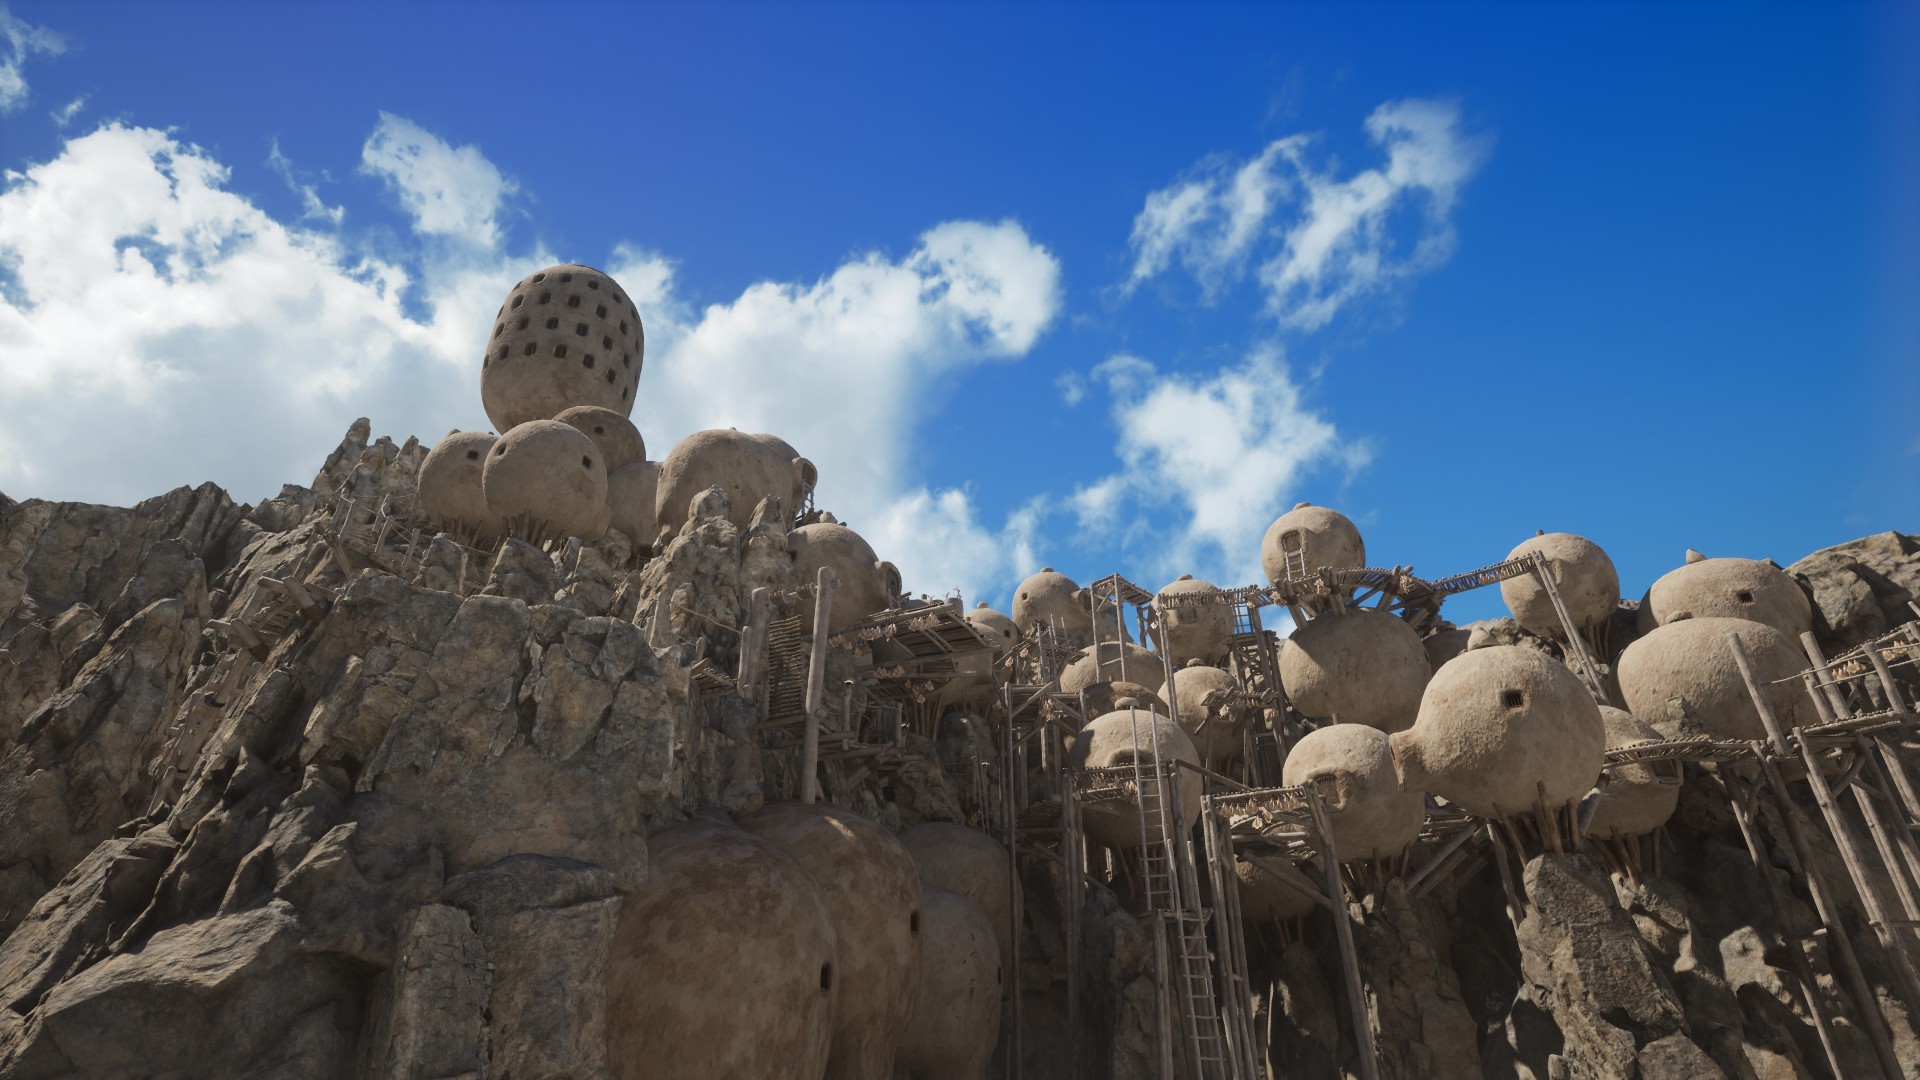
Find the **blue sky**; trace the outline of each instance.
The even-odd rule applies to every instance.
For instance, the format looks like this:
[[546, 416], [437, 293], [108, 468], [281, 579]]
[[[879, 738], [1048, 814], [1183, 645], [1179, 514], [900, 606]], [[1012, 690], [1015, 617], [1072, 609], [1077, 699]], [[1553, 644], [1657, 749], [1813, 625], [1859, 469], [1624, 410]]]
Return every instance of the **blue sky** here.
[[[563, 16], [497, 5], [178, 6], [13, 2], [0, 34], [0, 489], [11, 495], [123, 502], [209, 478], [252, 500], [306, 479], [355, 415], [398, 437], [482, 427], [477, 351], [506, 286], [550, 259], [605, 266], [644, 304], [650, 344], [636, 417], [656, 458], [688, 429], [732, 424], [782, 433], [822, 466], [822, 499], [901, 565], [911, 588], [996, 599], [1042, 563], [1088, 580], [1115, 568], [1152, 587], [1186, 570], [1223, 584], [1253, 581], [1264, 524], [1298, 499], [1340, 507], [1363, 526], [1371, 560], [1436, 576], [1496, 561], [1536, 528], [1581, 532], [1607, 547], [1634, 597], [1687, 549], [1785, 560], [1869, 532], [1920, 526], [1920, 17], [1916, 5], [752, 6], [607, 7]], [[1451, 602], [1456, 620], [1501, 613], [1492, 592]]]

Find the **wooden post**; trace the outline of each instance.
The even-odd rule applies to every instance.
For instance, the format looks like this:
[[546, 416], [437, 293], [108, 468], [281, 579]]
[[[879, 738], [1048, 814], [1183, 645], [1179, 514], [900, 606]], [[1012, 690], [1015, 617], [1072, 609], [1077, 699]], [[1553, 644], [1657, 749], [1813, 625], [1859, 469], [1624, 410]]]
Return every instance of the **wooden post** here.
[[1836, 719], [1845, 719], [1851, 716], [1839, 686], [1833, 681], [1827, 661], [1813, 633], [1807, 631], [1800, 634], [1799, 639], [1805, 652], [1818, 674], [1819, 695], [1829, 706]]
[[1913, 716], [1894, 681], [1884, 657], [1880, 653], [1877, 641], [1870, 640], [1862, 644], [1862, 650], [1875, 672], [1881, 684], [1883, 695], [1886, 699], [1891, 713], [1903, 719], [1911, 719]]
[[1329, 816], [1317, 789], [1308, 786], [1306, 798], [1319, 838], [1320, 856], [1324, 865], [1326, 897], [1333, 904], [1333, 915], [1363, 1080], [1380, 1080], [1377, 1050], [1372, 1033], [1344, 890], [1340, 878], [1340, 868]]
[[[1915, 975], [1910, 940], [1894, 934], [1880, 897], [1867, 873], [1861, 852], [1828, 783], [1810, 743], [1803, 736], [1796, 739], [1809, 784], [1877, 940], [1888, 953], [1910, 1007], [1920, 1005], [1920, 978]], [[1742, 678], [1767, 731], [1776, 745], [1785, 746], [1786, 739], [1763, 688], [1754, 675], [1751, 664], [1736, 634], [1726, 635]], [[1784, 782], [1779, 785], [1779, 798], [1788, 798]], [[1762, 765], [1773, 775], [1773, 766], [1762, 757]], [[1897, 874], [1898, 868], [1889, 865], [1889, 870]]]
[[819, 715], [823, 705], [833, 592], [837, 584], [837, 577], [831, 566], [822, 566], [817, 573], [813, 627], [806, 691], [800, 793], [801, 803], [813, 804], [818, 798], [817, 770], [818, 766]]
[[749, 701], [757, 700], [755, 689], [764, 672], [771, 603], [771, 589], [763, 586], [753, 590], [749, 604], [749, 616], [747, 632], [741, 637], [737, 689], [742, 699]]
[[[1787, 906], [1779, 885], [1771, 872], [1771, 860], [1762, 837], [1752, 821], [1752, 805], [1744, 795], [1735, 792], [1727, 782], [1725, 773], [1717, 773], [1715, 779], [1728, 799], [1752, 861], [1763, 882], [1773, 913], [1781, 929], [1789, 960], [1820, 1041], [1835, 1077], [1844, 1075], [1815, 979], [1802, 944], [1786, 922]], [[1756, 799], [1758, 788], [1752, 790]]]

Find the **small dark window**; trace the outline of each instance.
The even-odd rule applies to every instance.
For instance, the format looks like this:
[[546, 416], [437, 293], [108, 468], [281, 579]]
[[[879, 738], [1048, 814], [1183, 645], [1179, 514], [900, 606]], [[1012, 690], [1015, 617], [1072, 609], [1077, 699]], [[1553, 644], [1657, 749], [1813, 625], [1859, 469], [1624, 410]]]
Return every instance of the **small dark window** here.
[[587, 282], [589, 288], [597, 290], [601, 286], [597, 278], [589, 278]]
[[628, 325], [623, 319], [619, 324], [619, 328], [624, 337], [628, 332]]
[[540, 295], [537, 302], [544, 305], [550, 301], [551, 293], [547, 291], [543, 291]]
[[557, 358], [564, 358], [567, 354], [567, 346], [563, 344], [558, 344], [554, 346], [553, 355]]
[[607, 335], [603, 335], [603, 348], [609, 351], [611, 351], [613, 344], [611, 337]]
[[478, 460], [480, 456], [479, 450], [469, 450], [466, 457], [470, 460]]
[[615, 373], [612, 369], [608, 369], [606, 376], [606, 380], [610, 385], [615, 383]]
[[556, 329], [558, 325], [558, 321], [557, 317], [550, 317], [545, 323], [545, 327], [548, 329]]
[[604, 428], [600, 426], [596, 426], [594, 429], [594, 433], [597, 435], [604, 435]]
[[528, 328], [530, 321], [528, 317], [523, 316], [519, 318], [515, 329], [523, 331]]
[[820, 987], [823, 991], [831, 989], [832, 981], [831, 963], [828, 964], [823, 964], [820, 969]]
[[1736, 595], [1738, 601], [1742, 603], [1747, 603], [1749, 604], [1754, 602], [1754, 595], [1751, 591], [1741, 590]]
[[505, 331], [505, 322], [496, 325], [496, 331], [494, 336], [497, 337], [501, 336]]
[[576, 325], [576, 336], [586, 336], [589, 328], [587, 323], [581, 322]]
[[505, 449], [504, 444], [497, 446], [495, 451], [496, 455], [503, 454]]
[[533, 342], [529, 342], [524, 346], [523, 355], [531, 356], [535, 354], [537, 350], [537, 344]]
[[604, 304], [596, 305], [596, 316], [600, 318], [605, 318], [608, 314], [606, 306]]
[[622, 390], [621, 397], [624, 402], [627, 398], [629, 393], [628, 389], [624, 388]]
[[584, 457], [583, 455], [582, 462], [583, 467], [588, 468], [592, 468], [592, 461], [590, 457]]
[[532, 282], [537, 283], [543, 281], [546, 275], [542, 272], [533, 276]]
[[910, 932], [917, 934], [920, 928], [920, 913], [916, 911], [910, 914], [909, 924]]
[[595, 360], [592, 354], [585, 354], [582, 359], [583, 367], [591, 369], [595, 366]]
[[1525, 697], [1523, 690], [1507, 689], [1501, 692], [1501, 702], [1504, 707], [1511, 709], [1524, 707]]
[[569, 273], [564, 273], [559, 276], [559, 281], [563, 283], [568, 283], [572, 281], [573, 276]]
[[523, 299], [521, 295], [517, 295], [512, 298], [511, 305], [512, 308], [516, 309], [521, 306]]
[[577, 295], [569, 297], [567, 306], [571, 308], [579, 308], [580, 299]]
[[630, 354], [626, 354], [622, 353], [621, 361], [623, 368], [630, 368], [631, 365]]

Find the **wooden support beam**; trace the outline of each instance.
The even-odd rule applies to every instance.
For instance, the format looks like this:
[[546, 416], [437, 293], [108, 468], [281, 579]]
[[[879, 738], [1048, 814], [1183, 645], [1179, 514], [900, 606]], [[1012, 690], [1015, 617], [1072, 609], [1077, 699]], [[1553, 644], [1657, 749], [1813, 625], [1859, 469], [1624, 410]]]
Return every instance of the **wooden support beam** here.
[[830, 566], [822, 566], [817, 573], [813, 627], [804, 710], [805, 715], [800, 786], [800, 802], [813, 804], [818, 798], [817, 768], [818, 764], [820, 712], [823, 706], [833, 593], [838, 583], [836, 574]]
[[1327, 809], [1317, 790], [1309, 787], [1306, 798], [1314, 823], [1326, 882], [1325, 896], [1333, 905], [1333, 918], [1342, 964], [1362, 1080], [1380, 1080], [1378, 1052], [1373, 1038], [1347, 904], [1340, 878], [1340, 865]]

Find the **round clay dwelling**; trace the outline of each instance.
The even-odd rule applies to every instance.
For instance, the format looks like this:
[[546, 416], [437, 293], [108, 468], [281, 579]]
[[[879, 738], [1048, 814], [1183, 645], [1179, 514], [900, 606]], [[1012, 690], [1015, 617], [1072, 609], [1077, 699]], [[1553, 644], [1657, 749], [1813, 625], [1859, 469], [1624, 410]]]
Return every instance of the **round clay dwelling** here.
[[[1676, 809], [1681, 789], [1679, 764], [1670, 762], [1658, 765], [1632, 764], [1615, 766], [1589, 824], [1589, 835], [1602, 837], [1646, 835], [1663, 825]], [[1609, 706], [1601, 706], [1609, 751], [1660, 739], [1659, 733], [1623, 710]]]
[[1226, 599], [1215, 585], [1183, 574], [1179, 579], [1163, 587], [1153, 600], [1153, 608], [1160, 625], [1164, 627], [1165, 647], [1178, 665], [1196, 660], [1211, 664], [1224, 658], [1234, 629], [1234, 609], [1226, 603], [1204, 603], [1198, 606], [1176, 606], [1171, 600], [1194, 596]]
[[1339, 723], [1311, 731], [1290, 749], [1283, 767], [1283, 785], [1291, 787], [1314, 783], [1326, 802], [1336, 850], [1341, 861], [1391, 858], [1399, 856], [1419, 835], [1425, 819], [1425, 792], [1400, 788], [1387, 733], [1361, 724]]
[[1797, 649], [1801, 634], [1812, 630], [1812, 608], [1806, 594], [1792, 576], [1764, 561], [1739, 558], [1707, 558], [1685, 564], [1659, 578], [1649, 590], [1644, 608], [1656, 625], [1665, 625], [1683, 611], [1696, 618], [1737, 618], [1768, 625], [1783, 634]]
[[501, 517], [488, 508], [482, 483], [482, 474], [497, 437], [487, 432], [456, 432], [444, 438], [427, 454], [420, 467], [417, 484], [417, 499], [420, 509], [432, 523], [444, 531], [469, 541], [487, 540], [500, 535], [506, 530]]
[[588, 437], [601, 451], [609, 475], [634, 462], [645, 460], [646, 452], [644, 440], [639, 431], [623, 413], [597, 406], [578, 406], [561, 411], [554, 419], [575, 428]]
[[[1508, 561], [1534, 554], [1543, 560], [1578, 632], [1587, 633], [1608, 623], [1619, 604], [1618, 572], [1604, 550], [1588, 539], [1568, 533], [1547, 533], [1529, 538], [1509, 552]], [[1515, 620], [1528, 630], [1550, 639], [1565, 640], [1566, 635], [1548, 592], [1535, 574], [1525, 574], [1500, 582], [1500, 593]]]
[[551, 419], [570, 407], [585, 405], [604, 407], [626, 418], [631, 412], [644, 356], [644, 341], [637, 308], [614, 280], [595, 268], [570, 264], [549, 267], [526, 277], [510, 291], [495, 320], [483, 359], [481, 383], [483, 405], [495, 428], [503, 434], [528, 421]]
[[1351, 520], [1337, 511], [1302, 502], [1274, 521], [1263, 538], [1261, 552], [1262, 570], [1275, 586], [1287, 579], [1307, 576], [1324, 567], [1345, 568], [1365, 566], [1366, 552], [1361, 535]]
[[1687, 617], [1668, 622], [1630, 644], [1620, 658], [1617, 671], [1622, 694], [1632, 715], [1667, 738], [1698, 736], [1744, 741], [1765, 739], [1769, 736], [1742, 678], [1728, 639], [1735, 635], [1742, 643], [1783, 731], [1818, 720], [1814, 705], [1803, 683], [1793, 677], [1810, 666], [1806, 656], [1777, 628], [1743, 619], [1719, 617]]
[[1390, 732], [1403, 730], [1412, 723], [1430, 674], [1427, 653], [1419, 637], [1403, 620], [1377, 611], [1355, 609], [1343, 614], [1324, 614], [1301, 625], [1291, 634], [1279, 656], [1278, 668], [1286, 694], [1296, 709], [1310, 718], [1362, 724]]
[[486, 459], [481, 482], [489, 510], [503, 518], [512, 534], [538, 544], [566, 536], [592, 541], [604, 533], [612, 516], [607, 503], [607, 476], [598, 448], [575, 428], [550, 419], [525, 422], [499, 438]]
[[1066, 635], [1083, 641], [1090, 640], [1092, 625], [1086, 596], [1071, 579], [1047, 567], [1024, 580], [1016, 590], [1012, 606], [1012, 619], [1018, 629], [1025, 633], [1036, 623], [1048, 626], [1058, 625]]
[[759, 503], [769, 495], [780, 498], [783, 517], [791, 519], [803, 506], [817, 476], [812, 462], [791, 453], [784, 441], [727, 429], [714, 429], [692, 433], [677, 443], [661, 462], [656, 508], [660, 526], [677, 531], [686, 523], [693, 500], [713, 486], [725, 491], [730, 501], [729, 520], [738, 528], [747, 528]]
[[[1198, 755], [1189, 736], [1165, 717], [1143, 708], [1125, 708], [1098, 716], [1076, 734], [1067, 753], [1068, 767], [1075, 769], [1102, 769], [1141, 764], [1149, 777], [1142, 792], [1147, 824], [1145, 838], [1149, 843], [1161, 841], [1159, 788], [1151, 779], [1153, 761], [1166, 760], [1174, 778], [1176, 797], [1166, 810], [1176, 829], [1184, 831], [1197, 820], [1201, 809], [1202, 786], [1196, 774], [1169, 764], [1176, 760], [1198, 765]], [[1132, 801], [1111, 800], [1087, 805], [1082, 818], [1088, 835], [1106, 846], [1123, 849], [1142, 846], [1142, 814]]]

